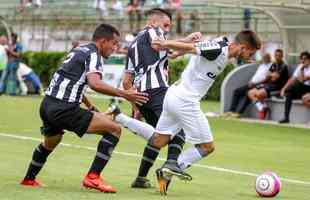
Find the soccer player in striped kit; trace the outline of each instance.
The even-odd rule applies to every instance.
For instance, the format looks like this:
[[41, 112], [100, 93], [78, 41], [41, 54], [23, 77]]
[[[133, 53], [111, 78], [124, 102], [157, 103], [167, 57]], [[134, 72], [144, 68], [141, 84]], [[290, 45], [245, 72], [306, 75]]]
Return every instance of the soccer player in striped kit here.
[[[113, 151], [119, 140], [121, 133], [121, 127], [104, 114], [99, 112], [85, 96], [85, 90], [87, 86], [97, 92], [108, 95], [122, 97], [129, 101], [134, 102], [145, 103], [148, 99], [145, 94], [130, 90], [120, 90], [112, 87], [104, 83], [101, 79], [101, 74], [103, 70], [102, 63], [102, 58], [108, 58], [118, 47], [120, 35], [117, 29], [112, 26], [105, 24], [101, 24], [96, 29], [93, 35], [92, 42], [72, 49], [53, 76], [40, 107], [40, 115], [43, 125], [41, 128], [41, 132], [44, 137], [43, 142], [35, 148], [31, 161], [24, 179], [21, 182], [22, 185], [37, 187], [42, 186], [36, 177], [44, 165], [48, 157], [61, 141], [65, 130], [71, 131], [75, 133], [81, 138], [85, 133], [102, 135], [102, 139], [99, 141], [96, 154], [93, 162], [88, 172], [83, 181], [83, 186], [89, 188], [98, 190], [102, 192], [115, 193], [116, 189], [104, 182], [100, 175], [110, 158]], [[80, 103], [84, 103], [88, 109], [81, 108]]]

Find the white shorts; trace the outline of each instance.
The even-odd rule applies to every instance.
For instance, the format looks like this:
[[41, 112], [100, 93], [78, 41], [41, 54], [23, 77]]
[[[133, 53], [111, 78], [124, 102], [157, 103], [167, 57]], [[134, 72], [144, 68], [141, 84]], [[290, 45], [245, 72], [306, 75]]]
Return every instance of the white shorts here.
[[200, 108], [200, 102], [194, 102], [185, 100], [174, 95], [173, 86], [167, 92], [164, 100], [163, 109], [162, 113], [156, 127], [156, 132], [163, 134], [171, 135], [173, 137], [182, 129], [184, 130], [186, 137], [186, 141], [195, 144], [208, 143], [213, 141], [213, 136], [207, 119], [203, 113]]

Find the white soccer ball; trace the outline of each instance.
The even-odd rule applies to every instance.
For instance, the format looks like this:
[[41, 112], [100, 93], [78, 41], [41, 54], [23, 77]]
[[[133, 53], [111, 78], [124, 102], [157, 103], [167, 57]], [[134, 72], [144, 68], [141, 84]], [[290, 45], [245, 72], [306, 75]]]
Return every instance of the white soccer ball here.
[[280, 192], [282, 184], [279, 177], [274, 173], [270, 171], [266, 172], [265, 172], [261, 175], [257, 177], [256, 182], [255, 189], [259, 196], [264, 197], [274, 197]]

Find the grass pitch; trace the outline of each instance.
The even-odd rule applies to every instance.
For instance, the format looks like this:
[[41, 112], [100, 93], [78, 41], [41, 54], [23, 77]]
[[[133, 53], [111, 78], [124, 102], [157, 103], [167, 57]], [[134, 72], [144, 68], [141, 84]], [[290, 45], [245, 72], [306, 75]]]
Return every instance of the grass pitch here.
[[[156, 200], [160, 199], [195, 200], [245, 200], [260, 199], [255, 195], [254, 187], [255, 175], [267, 170], [272, 170], [284, 179], [282, 191], [275, 199], [288, 200], [310, 200], [310, 131], [306, 129], [291, 128], [271, 125], [255, 124], [219, 119], [210, 119], [210, 124], [215, 137], [216, 149], [214, 154], [200, 162], [198, 166], [191, 167], [188, 171], [194, 178], [192, 182], [186, 183], [174, 179], [166, 197], [161, 197], [155, 188], [144, 190], [131, 189], [130, 184], [136, 175], [145, 142], [128, 131], [124, 130], [121, 140], [110, 162], [104, 172], [105, 179], [119, 190], [117, 194], [108, 194], [82, 189], [81, 182], [92, 161], [99, 138], [98, 136], [87, 136], [82, 139], [67, 131], [63, 141], [65, 145], [59, 146], [49, 158], [48, 163], [37, 178], [48, 187], [40, 189], [21, 187], [18, 183], [24, 175], [33, 151], [41, 137], [39, 133], [40, 120], [38, 112], [41, 97], [14, 97], [0, 96], [0, 200], [22, 200], [29, 199], [36, 200], [75, 199], [100, 200], [104, 199], [127, 200]], [[215, 102], [203, 102], [202, 107], [204, 111], [217, 111], [219, 105]], [[154, 170], [161, 165], [162, 161], [158, 160], [148, 176], [155, 186]], [[97, 105], [104, 111], [107, 107], [107, 101], [94, 99]], [[126, 102], [120, 106], [124, 111], [129, 112], [129, 106]], [[165, 158], [166, 150], [162, 150], [160, 157]]]

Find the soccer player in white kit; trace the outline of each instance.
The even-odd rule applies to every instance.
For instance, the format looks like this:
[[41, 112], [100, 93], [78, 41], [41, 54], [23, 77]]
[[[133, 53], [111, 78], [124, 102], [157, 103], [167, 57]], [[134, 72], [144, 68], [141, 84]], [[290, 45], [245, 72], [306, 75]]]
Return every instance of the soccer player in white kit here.
[[252, 31], [246, 30], [237, 34], [234, 40], [230, 42], [226, 37], [221, 37], [210, 40], [206, 40], [195, 43], [185, 43], [172, 40], [156, 40], [151, 43], [161, 49], [170, 49], [185, 53], [195, 54], [183, 72], [180, 80], [170, 87], [167, 92], [164, 101], [163, 110], [155, 130], [150, 127], [139, 125], [135, 122], [131, 120], [126, 121], [123, 115], [117, 115], [115, 119], [119, 123], [147, 139], [153, 147], [159, 149], [164, 147], [182, 128], [186, 134], [186, 141], [195, 145], [182, 152], [180, 156], [175, 158], [175, 160], [167, 160], [163, 166], [156, 171], [161, 194], [165, 195], [172, 176], [175, 175], [182, 179], [189, 180], [192, 178], [184, 172], [185, 169], [213, 152], [214, 148], [213, 136], [208, 121], [200, 107], [200, 99], [205, 96], [217, 77], [223, 70], [229, 59], [236, 58], [247, 60], [261, 47], [261, 42], [257, 35]]

